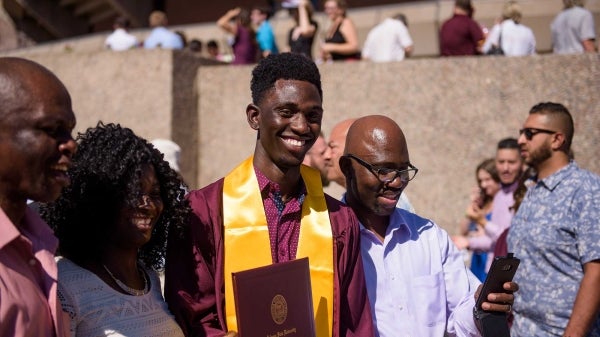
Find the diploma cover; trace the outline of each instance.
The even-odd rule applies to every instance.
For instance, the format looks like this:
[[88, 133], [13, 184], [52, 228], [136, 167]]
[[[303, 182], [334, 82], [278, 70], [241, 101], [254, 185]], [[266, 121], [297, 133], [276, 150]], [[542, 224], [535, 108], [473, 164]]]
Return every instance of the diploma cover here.
[[240, 337], [315, 337], [315, 328], [308, 257], [232, 273], [238, 333]]

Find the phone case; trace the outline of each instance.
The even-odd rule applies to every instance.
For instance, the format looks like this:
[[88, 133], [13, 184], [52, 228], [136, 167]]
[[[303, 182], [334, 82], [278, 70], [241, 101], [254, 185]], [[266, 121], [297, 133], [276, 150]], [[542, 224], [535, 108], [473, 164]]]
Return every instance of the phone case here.
[[520, 261], [518, 258], [514, 257], [513, 253], [508, 253], [507, 256], [499, 256], [495, 257], [489, 270], [480, 294], [476, 302], [476, 308], [481, 311], [481, 304], [486, 301], [487, 297], [490, 293], [499, 293], [504, 292], [503, 284], [512, 280], [518, 268]]
[[504, 292], [503, 284], [512, 280], [519, 266], [520, 260], [514, 257], [512, 253], [508, 253], [507, 256], [503, 256], [495, 257], [493, 261], [474, 308], [474, 316], [481, 331], [483, 337], [510, 337], [510, 333], [507, 318], [507, 313], [501, 312], [489, 312], [481, 309], [481, 305], [487, 298], [488, 294]]

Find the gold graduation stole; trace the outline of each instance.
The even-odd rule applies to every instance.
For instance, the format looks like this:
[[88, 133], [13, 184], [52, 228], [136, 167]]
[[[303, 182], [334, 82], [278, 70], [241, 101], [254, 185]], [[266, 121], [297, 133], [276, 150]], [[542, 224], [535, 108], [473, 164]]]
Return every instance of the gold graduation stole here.
[[[229, 331], [237, 331], [237, 325], [231, 273], [272, 264], [272, 260], [268, 228], [264, 207], [253, 165], [252, 155], [225, 177], [223, 192], [224, 251], [225, 257], [224, 268], [226, 311], [227, 327]], [[317, 337], [328, 337], [332, 335], [333, 318], [334, 282], [333, 239], [330, 221], [318, 170], [302, 165], [300, 171], [306, 187], [307, 193], [303, 203], [299, 240], [296, 258], [309, 257], [310, 273], [316, 332]]]

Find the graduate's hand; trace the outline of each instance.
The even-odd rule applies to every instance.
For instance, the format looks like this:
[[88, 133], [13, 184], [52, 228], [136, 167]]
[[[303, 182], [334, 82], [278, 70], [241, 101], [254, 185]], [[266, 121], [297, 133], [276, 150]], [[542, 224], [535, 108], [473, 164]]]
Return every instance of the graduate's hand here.
[[224, 337], [237, 337], [238, 335], [236, 331], [229, 331], [224, 335], [222, 336]]

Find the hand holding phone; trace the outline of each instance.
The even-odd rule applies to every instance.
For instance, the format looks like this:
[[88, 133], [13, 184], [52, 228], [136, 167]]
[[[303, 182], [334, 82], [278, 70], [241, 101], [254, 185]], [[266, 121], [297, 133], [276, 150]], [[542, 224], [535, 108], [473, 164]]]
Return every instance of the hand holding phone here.
[[486, 278], [476, 302], [476, 308], [482, 311], [481, 304], [487, 301], [487, 298], [490, 293], [501, 293], [506, 292], [503, 287], [504, 283], [511, 282], [518, 268], [520, 261], [518, 258], [514, 257], [513, 253], [508, 253], [507, 256], [499, 256], [495, 257], [489, 270]]
[[489, 293], [503, 293], [507, 291], [502, 286], [507, 282], [511, 282], [519, 266], [520, 260], [514, 257], [512, 253], [508, 253], [507, 256], [501, 256], [495, 257], [474, 307], [474, 316], [483, 337], [510, 337], [510, 333], [507, 318], [506, 312], [488, 311], [484, 311], [481, 306], [484, 301], [486, 303]]

